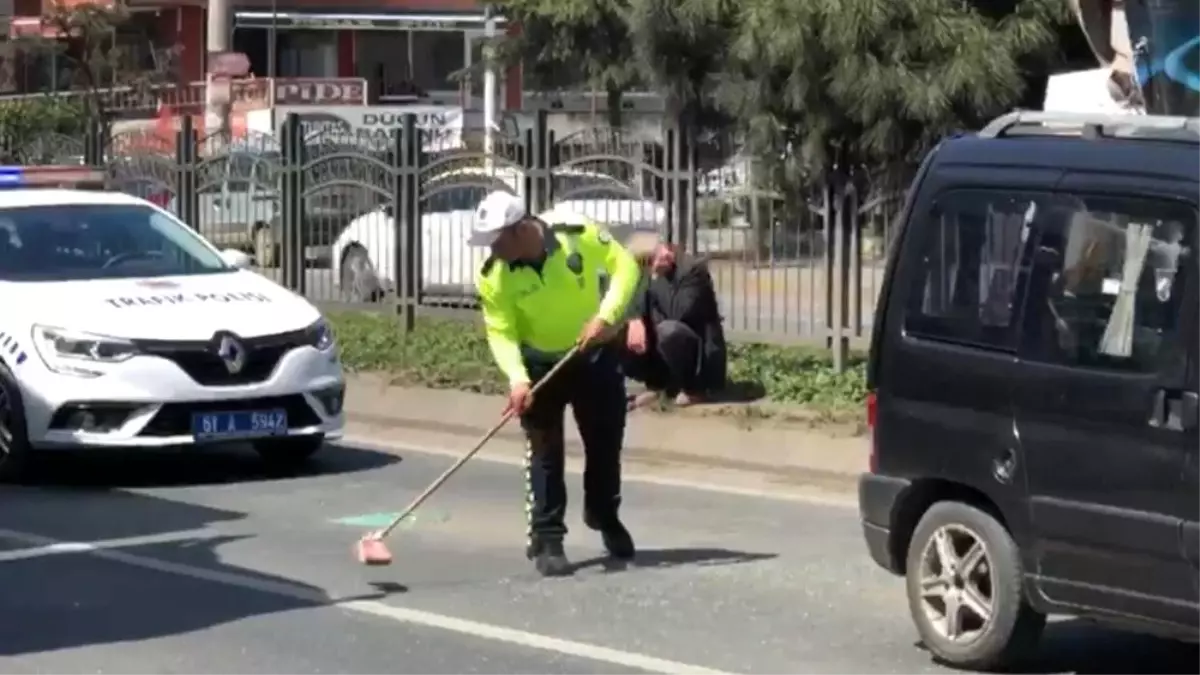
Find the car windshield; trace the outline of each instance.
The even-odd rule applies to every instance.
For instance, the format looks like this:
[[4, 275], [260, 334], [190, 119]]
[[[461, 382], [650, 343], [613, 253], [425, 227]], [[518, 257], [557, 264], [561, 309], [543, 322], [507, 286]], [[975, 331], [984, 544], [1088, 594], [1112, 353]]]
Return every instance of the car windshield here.
[[183, 224], [149, 206], [134, 204], [79, 204], [24, 207], [0, 209], [0, 281], [62, 281], [224, 273], [235, 270]]

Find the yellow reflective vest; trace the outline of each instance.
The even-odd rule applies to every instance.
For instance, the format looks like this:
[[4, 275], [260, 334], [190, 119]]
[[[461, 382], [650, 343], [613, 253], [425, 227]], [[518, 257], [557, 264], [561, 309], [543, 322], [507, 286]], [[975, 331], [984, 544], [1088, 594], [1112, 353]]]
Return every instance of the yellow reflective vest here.
[[545, 233], [546, 251], [541, 265], [525, 262], [507, 263], [493, 257], [486, 260], [478, 273], [476, 287], [480, 296], [488, 342], [495, 361], [511, 384], [531, 381], [525, 364], [532, 362], [552, 363], [562, 357], [575, 343], [584, 325], [595, 316], [612, 326], [622, 319], [639, 285], [641, 269], [633, 256], [600, 225], [577, 215], [556, 214]]

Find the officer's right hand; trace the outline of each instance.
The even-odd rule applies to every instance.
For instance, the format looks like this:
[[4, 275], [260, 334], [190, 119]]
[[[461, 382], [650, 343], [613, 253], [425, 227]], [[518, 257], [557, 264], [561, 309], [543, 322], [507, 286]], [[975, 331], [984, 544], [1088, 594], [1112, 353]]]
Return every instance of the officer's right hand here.
[[504, 413], [505, 415], [512, 414], [520, 415], [528, 409], [532, 402], [532, 396], [531, 385], [527, 382], [511, 384], [507, 403]]

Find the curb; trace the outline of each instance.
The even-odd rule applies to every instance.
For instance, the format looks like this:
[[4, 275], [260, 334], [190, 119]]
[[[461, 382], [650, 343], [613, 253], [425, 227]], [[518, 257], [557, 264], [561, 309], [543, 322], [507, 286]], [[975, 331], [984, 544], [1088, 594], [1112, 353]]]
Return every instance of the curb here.
[[[631, 460], [655, 464], [674, 464], [697, 468], [715, 469], [764, 475], [783, 481], [811, 485], [841, 492], [853, 492], [857, 490], [858, 472], [848, 473], [796, 465], [783, 465], [717, 456], [696, 454], [660, 448], [626, 445], [623, 450]], [[398, 416], [356, 412], [346, 409], [347, 422], [357, 422], [386, 428], [407, 429], [460, 436], [477, 440], [490, 429], [474, 425], [426, 419], [411, 419]], [[524, 443], [524, 435], [518, 431], [506, 428], [499, 431], [495, 437], [510, 441]], [[567, 454], [578, 457], [583, 457], [583, 447], [578, 441], [568, 438], [566, 444]]]

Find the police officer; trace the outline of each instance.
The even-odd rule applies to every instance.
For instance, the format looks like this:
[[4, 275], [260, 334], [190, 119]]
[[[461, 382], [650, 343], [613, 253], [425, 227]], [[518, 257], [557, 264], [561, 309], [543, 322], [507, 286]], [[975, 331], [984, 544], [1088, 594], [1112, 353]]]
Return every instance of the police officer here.
[[[545, 221], [527, 213], [523, 199], [499, 190], [486, 196], [477, 209], [471, 245], [491, 247], [492, 255], [484, 262], [476, 279], [490, 350], [509, 383], [508, 409], [518, 412], [527, 441], [526, 473], [527, 555], [544, 576], [561, 576], [572, 572], [563, 547], [567, 498], [564, 476], [564, 413], [569, 402], [584, 446], [586, 461], [584, 476], [584, 523], [600, 533], [607, 551], [614, 559], [629, 560], [635, 555], [634, 541], [618, 517], [620, 501], [620, 452], [623, 442], [626, 410], [624, 384], [617, 353], [603, 342], [621, 321], [640, 281], [640, 268], [634, 257], [600, 226], [574, 213], [555, 213]], [[531, 397], [531, 385], [546, 373], [577, 343], [585, 349]]]

